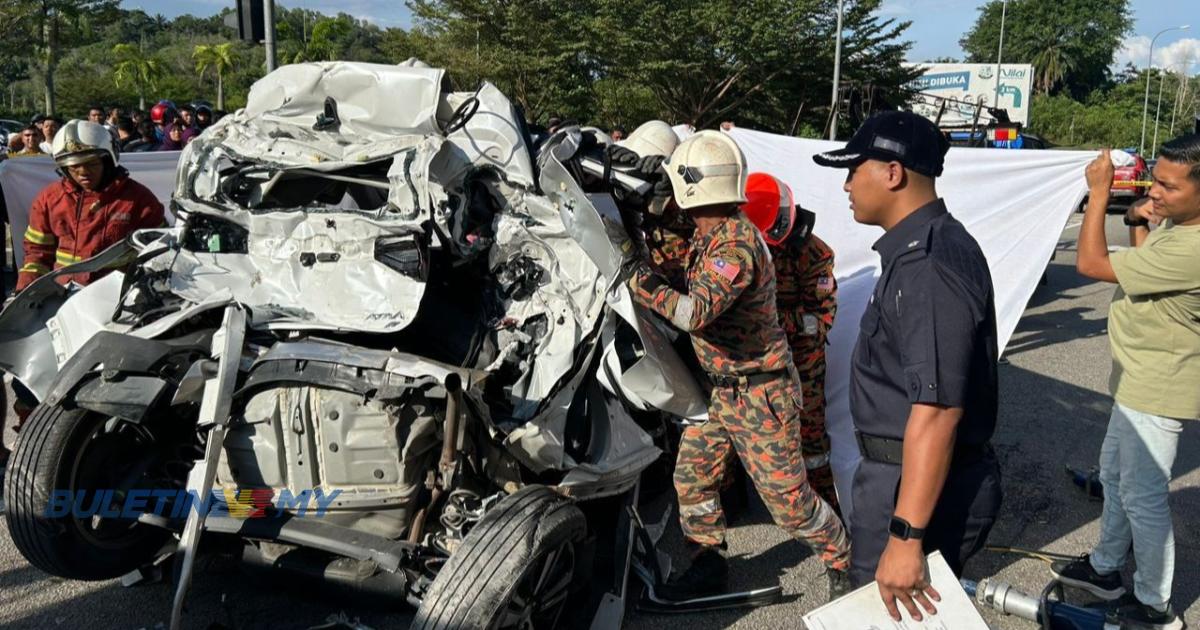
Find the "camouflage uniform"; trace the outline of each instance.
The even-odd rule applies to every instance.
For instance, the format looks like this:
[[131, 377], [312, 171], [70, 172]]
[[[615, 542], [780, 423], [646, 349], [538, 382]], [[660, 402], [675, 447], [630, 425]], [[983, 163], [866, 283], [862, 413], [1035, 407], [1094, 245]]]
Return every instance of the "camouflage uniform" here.
[[813, 234], [801, 247], [771, 248], [777, 283], [777, 303], [780, 321], [787, 338], [803, 389], [803, 409], [801, 415], [801, 444], [810, 484], [836, 511], [839, 506], [830, 465], [830, 443], [825, 424], [825, 409], [826, 343], [836, 312], [836, 281], [833, 274], [834, 256], [830, 247]]
[[700, 366], [714, 378], [707, 423], [686, 427], [681, 441], [675, 476], [683, 532], [688, 541], [713, 546], [724, 544], [725, 522], [718, 492], [731, 449], [736, 451], [777, 524], [794, 536], [806, 541], [830, 568], [842, 570], [848, 566], [849, 543], [837, 514], [808, 485], [799, 445], [801, 395], [785, 338], [776, 313], [774, 271], [758, 230], [739, 212], [708, 233], [694, 238], [689, 256], [686, 295], [668, 286], [662, 278], [642, 269], [630, 283], [636, 301], [669, 319], [677, 327], [690, 333]]

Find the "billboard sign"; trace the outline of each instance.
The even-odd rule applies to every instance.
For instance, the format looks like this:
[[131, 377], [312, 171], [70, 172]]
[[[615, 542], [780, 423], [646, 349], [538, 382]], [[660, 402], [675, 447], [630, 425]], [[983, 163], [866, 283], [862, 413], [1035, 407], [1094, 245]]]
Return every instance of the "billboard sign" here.
[[[922, 68], [925, 72], [908, 85], [917, 93], [913, 102], [913, 111], [932, 120], [936, 119], [942, 104], [947, 104], [940, 123], [944, 127], [970, 124], [975, 114], [975, 105], [993, 106], [996, 101], [996, 64], [959, 64], [932, 63], [907, 65]], [[1027, 64], [1005, 64], [1000, 67], [999, 96], [999, 107], [1006, 109], [1011, 120], [1028, 126], [1034, 74], [1032, 66]], [[984, 113], [980, 121], [987, 122], [991, 119]]]

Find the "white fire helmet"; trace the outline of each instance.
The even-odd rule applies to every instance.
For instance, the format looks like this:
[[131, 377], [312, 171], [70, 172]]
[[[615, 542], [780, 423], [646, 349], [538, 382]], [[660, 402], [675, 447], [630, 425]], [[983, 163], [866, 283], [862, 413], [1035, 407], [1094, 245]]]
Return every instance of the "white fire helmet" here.
[[746, 202], [747, 169], [745, 156], [731, 137], [718, 131], [706, 130], [697, 133], [681, 143], [663, 165], [670, 179], [676, 204], [682, 209], [725, 204], [741, 204]]
[[73, 166], [106, 154], [110, 156], [114, 165], [119, 164], [119, 150], [110, 132], [103, 126], [97, 123], [75, 119], [67, 122], [56, 134], [52, 143], [52, 154], [55, 161], [60, 167]]
[[652, 120], [644, 123], [638, 127], [624, 140], [618, 144], [634, 152], [640, 157], [654, 156], [669, 157], [679, 144], [679, 138], [669, 124], [660, 120]]

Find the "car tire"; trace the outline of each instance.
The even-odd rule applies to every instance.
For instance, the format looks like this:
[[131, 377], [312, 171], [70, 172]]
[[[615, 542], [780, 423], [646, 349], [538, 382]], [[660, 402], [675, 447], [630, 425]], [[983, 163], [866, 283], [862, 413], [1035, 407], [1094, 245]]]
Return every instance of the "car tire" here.
[[502, 500], [486, 514], [464, 539], [462, 545], [447, 561], [425, 595], [411, 626], [412, 630], [487, 630], [513, 628], [549, 629], [559, 627], [559, 620], [579, 581], [576, 573], [581, 545], [586, 533], [586, 517], [572, 501], [543, 486], [528, 486]]
[[20, 439], [10, 458], [4, 481], [7, 525], [15, 546], [32, 565], [55, 576], [80, 580], [98, 580], [118, 577], [152, 560], [170, 537], [166, 530], [135, 522], [96, 518], [77, 519], [71, 514], [60, 516], [50, 514], [51, 498], [55, 490], [64, 489], [84, 493], [81, 503], [88, 506], [94, 494], [87, 491], [109, 486], [108, 474], [96, 471], [120, 469], [140, 447], [120, 444], [133, 438], [109, 430], [108, 418], [90, 411], [51, 405], [39, 405], [22, 428]]

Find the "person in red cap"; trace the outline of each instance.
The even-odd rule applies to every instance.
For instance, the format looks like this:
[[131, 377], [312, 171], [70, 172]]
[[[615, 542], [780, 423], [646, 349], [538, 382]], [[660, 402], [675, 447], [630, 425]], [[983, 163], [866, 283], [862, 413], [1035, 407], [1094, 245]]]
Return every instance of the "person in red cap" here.
[[812, 233], [815, 216], [812, 212], [796, 206], [791, 189], [785, 183], [766, 173], [751, 173], [748, 177], [746, 198], [741, 210], [761, 231], [771, 253], [776, 274], [777, 308], [803, 388], [801, 444], [809, 482], [821, 497], [841, 515], [830, 463], [830, 442], [826, 428], [824, 387], [826, 370], [826, 344], [837, 310], [837, 284], [833, 273], [834, 253], [828, 245]]

